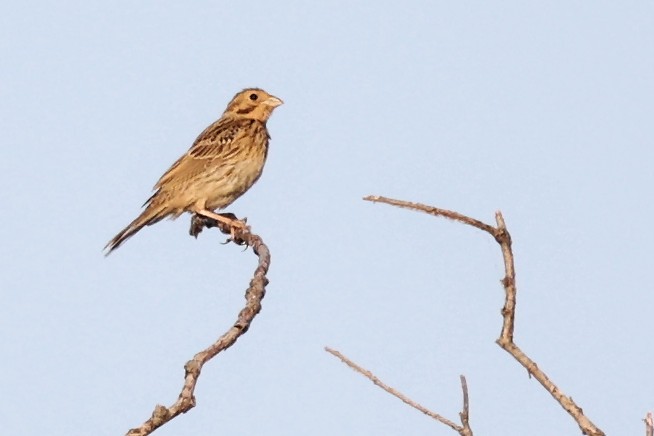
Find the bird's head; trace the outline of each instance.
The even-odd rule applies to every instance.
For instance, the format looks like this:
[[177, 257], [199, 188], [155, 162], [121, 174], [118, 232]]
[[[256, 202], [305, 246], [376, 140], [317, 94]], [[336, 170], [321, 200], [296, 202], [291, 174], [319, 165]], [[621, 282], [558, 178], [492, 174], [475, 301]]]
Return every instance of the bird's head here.
[[258, 88], [248, 88], [236, 94], [227, 107], [225, 111], [225, 115], [234, 115], [234, 116], [257, 120], [265, 123], [269, 118], [276, 107], [284, 103], [282, 100]]

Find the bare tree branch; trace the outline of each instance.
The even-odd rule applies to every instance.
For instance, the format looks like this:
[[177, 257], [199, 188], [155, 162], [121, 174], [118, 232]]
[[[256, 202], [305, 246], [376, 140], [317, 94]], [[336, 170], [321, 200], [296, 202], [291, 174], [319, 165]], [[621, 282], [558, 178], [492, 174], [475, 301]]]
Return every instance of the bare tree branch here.
[[[261, 302], [265, 295], [265, 287], [268, 283], [266, 276], [270, 263], [270, 254], [269, 250], [260, 237], [247, 231], [232, 236], [232, 241], [240, 245], [245, 244], [252, 247], [259, 260], [249, 286], [245, 293], [246, 305], [239, 313], [237, 319], [231, 328], [206, 349], [201, 351], [184, 365], [185, 374], [183, 387], [176, 402], [169, 407], [157, 405], [151, 417], [138, 427], [128, 431], [127, 436], [141, 436], [148, 435], [177, 416], [190, 410], [196, 405], [194, 393], [203, 365], [214, 357], [234, 344], [240, 336], [247, 332], [254, 318], [261, 311]], [[228, 225], [194, 216], [192, 220], [190, 231], [191, 235], [197, 236], [204, 226], [209, 227], [218, 227], [224, 233], [229, 234], [231, 229]]]
[[461, 375], [461, 380], [464, 399], [464, 409], [460, 414], [463, 426], [460, 426], [438, 414], [429, 410], [400, 392], [384, 383], [371, 372], [361, 367], [339, 352], [329, 347], [325, 347], [325, 351], [340, 359], [344, 363], [352, 369], [361, 374], [385, 391], [398, 398], [405, 403], [432, 418], [440, 422], [458, 432], [462, 436], [472, 436], [473, 434], [469, 426], [468, 419], [469, 412], [468, 409], [468, 393], [465, 378]]
[[597, 427], [583, 414], [583, 410], [569, 397], [565, 395], [527, 355], [513, 341], [517, 291], [515, 277], [514, 258], [511, 246], [512, 242], [501, 212], [497, 211], [495, 215], [497, 227], [491, 226], [480, 221], [452, 211], [432, 207], [424, 204], [414, 203], [377, 196], [366, 196], [364, 200], [374, 202], [378, 202], [427, 213], [431, 215], [445, 217], [477, 228], [490, 234], [500, 245], [504, 261], [505, 271], [505, 277], [501, 280], [505, 290], [505, 302], [502, 310], [503, 322], [501, 333], [496, 343], [515, 358], [552, 396], [576, 421], [584, 435], [595, 436], [604, 436], [604, 432]]
[[646, 425], [646, 436], [654, 436], [654, 417], [652, 413], [653, 412], [648, 412], [644, 421]]

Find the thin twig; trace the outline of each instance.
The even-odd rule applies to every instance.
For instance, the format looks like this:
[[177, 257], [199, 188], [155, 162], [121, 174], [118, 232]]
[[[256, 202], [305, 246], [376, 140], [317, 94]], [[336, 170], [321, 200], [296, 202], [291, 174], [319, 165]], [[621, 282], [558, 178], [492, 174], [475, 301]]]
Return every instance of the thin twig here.
[[[254, 318], [261, 311], [261, 302], [265, 295], [265, 287], [268, 283], [267, 274], [270, 263], [270, 251], [259, 236], [248, 232], [240, 233], [233, 238], [235, 242], [252, 246], [254, 252], [258, 257], [258, 264], [248, 288], [245, 293], [246, 305], [240, 312], [237, 319], [231, 328], [206, 349], [201, 351], [184, 365], [185, 374], [183, 387], [176, 402], [169, 407], [157, 405], [151, 417], [140, 426], [128, 431], [127, 436], [141, 436], [148, 435], [177, 416], [190, 410], [196, 405], [194, 393], [203, 365], [214, 357], [234, 344], [240, 336], [247, 332]], [[191, 235], [195, 229], [198, 234], [204, 224], [209, 227], [217, 226], [215, 222], [200, 222], [194, 217], [191, 226]], [[223, 233], [230, 233], [229, 225], [217, 225]]]
[[488, 225], [478, 220], [468, 217], [457, 212], [438, 208], [422, 204], [403, 201], [380, 196], [374, 196], [370, 195], [363, 198], [363, 200], [375, 203], [378, 202], [412, 210], [419, 211], [435, 216], [440, 216], [472, 226], [492, 234], [495, 230], [494, 227]]
[[366, 196], [363, 200], [383, 203], [395, 206], [423, 212], [436, 216], [442, 216], [480, 229], [490, 234], [500, 244], [505, 268], [505, 277], [501, 280], [505, 291], [505, 302], [502, 310], [503, 322], [501, 333], [496, 343], [516, 359], [552, 396], [576, 421], [584, 435], [595, 436], [604, 436], [604, 432], [594, 425], [583, 413], [582, 409], [569, 397], [564, 394], [547, 376], [514, 342], [513, 336], [514, 332], [517, 288], [516, 288], [514, 260], [511, 237], [507, 229], [501, 212], [496, 212], [497, 227], [491, 226], [480, 221], [452, 211], [436, 208], [418, 203], [414, 203], [377, 196]]
[[471, 429], [469, 425], [469, 403], [468, 388], [466, 379], [464, 375], [461, 375], [460, 378], [462, 388], [463, 396], [463, 407], [462, 412], [459, 413], [462, 426], [461, 430], [459, 432], [461, 436], [472, 436], [473, 434]]
[[[371, 372], [358, 365], [338, 351], [325, 346], [325, 351], [340, 359], [344, 363], [352, 369], [361, 374], [385, 391], [401, 400], [408, 405], [451, 428], [456, 431], [462, 436], [472, 436], [472, 432], [468, 426], [460, 426], [438, 414], [426, 408], [395, 389], [385, 384]], [[464, 411], [467, 421], [467, 386], [464, 387]]]

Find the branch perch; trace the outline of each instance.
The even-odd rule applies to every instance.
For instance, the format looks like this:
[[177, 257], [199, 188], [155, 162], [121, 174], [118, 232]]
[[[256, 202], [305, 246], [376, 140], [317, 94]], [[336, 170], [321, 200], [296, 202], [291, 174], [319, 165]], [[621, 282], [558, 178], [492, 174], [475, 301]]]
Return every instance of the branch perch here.
[[517, 360], [550, 394], [576, 422], [584, 435], [593, 436], [605, 436], [604, 432], [597, 427], [583, 414], [583, 410], [569, 397], [564, 394], [547, 376], [513, 341], [517, 290], [516, 286], [514, 260], [511, 237], [506, 227], [504, 219], [500, 211], [496, 212], [495, 217], [497, 226], [495, 227], [456, 212], [437, 208], [418, 203], [414, 203], [377, 196], [368, 196], [363, 198], [367, 201], [383, 203], [399, 207], [422, 212], [435, 216], [440, 216], [475, 227], [490, 234], [500, 245], [505, 267], [505, 275], [502, 281], [505, 292], [505, 302], [502, 310], [503, 322], [500, 337], [495, 342]]
[[[155, 430], [179, 415], [192, 409], [196, 404], [194, 393], [202, 368], [211, 359], [234, 344], [240, 336], [246, 333], [255, 317], [261, 310], [261, 302], [265, 295], [265, 287], [268, 283], [267, 274], [270, 263], [270, 251], [259, 236], [246, 231], [234, 233], [229, 240], [239, 245], [251, 246], [258, 259], [258, 263], [248, 288], [245, 293], [246, 305], [239, 313], [237, 319], [231, 328], [206, 349], [199, 352], [184, 365], [185, 374], [183, 387], [176, 402], [168, 408], [162, 405], [156, 405], [151, 417], [138, 427], [128, 431], [126, 436], [140, 436], [149, 435]], [[190, 235], [197, 237], [204, 227], [218, 227], [221, 232], [231, 235], [231, 229], [229, 225], [195, 215], [191, 222]]]
[[395, 389], [387, 385], [383, 382], [371, 372], [358, 365], [338, 351], [325, 346], [325, 351], [340, 359], [344, 363], [352, 369], [361, 374], [385, 391], [399, 399], [405, 403], [428, 416], [458, 432], [460, 436], [474, 436], [469, 425], [468, 392], [466, 378], [462, 375], [460, 376], [463, 394], [463, 409], [460, 413], [460, 418], [463, 425], [460, 426], [440, 415], [426, 408]]

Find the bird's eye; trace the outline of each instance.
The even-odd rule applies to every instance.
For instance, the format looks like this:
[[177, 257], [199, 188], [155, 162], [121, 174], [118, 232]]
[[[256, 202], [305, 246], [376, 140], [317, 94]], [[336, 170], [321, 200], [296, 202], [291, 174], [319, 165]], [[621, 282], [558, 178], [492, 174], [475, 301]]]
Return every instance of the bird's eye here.
[[254, 94], [250, 94], [249, 99], [252, 101], [256, 101], [258, 99], [258, 95], [253, 93]]

